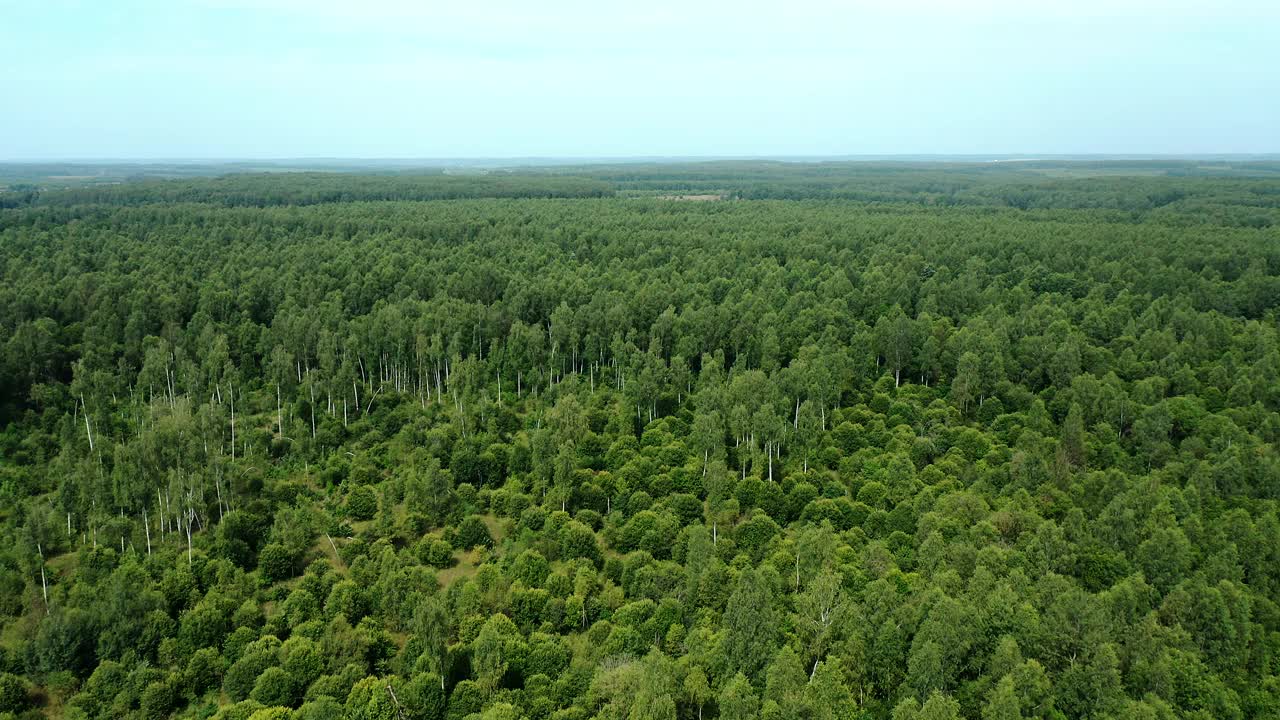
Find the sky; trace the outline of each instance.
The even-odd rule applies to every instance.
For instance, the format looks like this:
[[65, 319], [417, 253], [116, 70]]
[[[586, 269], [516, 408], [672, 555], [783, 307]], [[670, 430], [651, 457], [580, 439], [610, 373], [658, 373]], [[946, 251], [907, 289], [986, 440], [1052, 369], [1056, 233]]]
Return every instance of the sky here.
[[754, 2], [750, 0], [510, 0], [0, 0], [0, 160], [106, 159], [626, 157], [631, 156], [823, 156], [879, 154], [1280, 153], [1280, 0], [877, 0]]

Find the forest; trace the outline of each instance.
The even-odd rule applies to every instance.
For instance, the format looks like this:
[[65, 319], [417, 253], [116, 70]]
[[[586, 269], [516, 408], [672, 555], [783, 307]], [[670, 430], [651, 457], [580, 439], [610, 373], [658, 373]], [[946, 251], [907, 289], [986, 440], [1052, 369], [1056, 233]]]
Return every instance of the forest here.
[[593, 165], [469, 172], [247, 173], [69, 186], [28, 178], [0, 193], [0, 718], [292, 720], [911, 720], [1238, 719], [1280, 716], [1280, 164], [1259, 162], [797, 163], [738, 162]]

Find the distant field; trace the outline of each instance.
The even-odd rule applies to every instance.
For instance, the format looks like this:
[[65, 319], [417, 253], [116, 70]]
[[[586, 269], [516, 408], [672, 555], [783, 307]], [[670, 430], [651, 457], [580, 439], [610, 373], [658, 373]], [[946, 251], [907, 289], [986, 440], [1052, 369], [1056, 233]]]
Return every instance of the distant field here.
[[693, 194], [689, 195], [664, 195], [656, 196], [660, 199], [682, 201], [695, 201], [702, 202], [723, 200], [725, 196], [718, 194]]

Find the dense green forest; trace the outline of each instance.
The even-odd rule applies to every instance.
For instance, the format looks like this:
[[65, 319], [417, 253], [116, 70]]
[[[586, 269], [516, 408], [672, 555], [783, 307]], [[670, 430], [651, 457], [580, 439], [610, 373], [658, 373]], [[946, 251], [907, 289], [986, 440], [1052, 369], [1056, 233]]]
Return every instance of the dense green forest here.
[[504, 720], [1252, 718], [1280, 717], [1280, 176], [1274, 163], [797, 164], [733, 163], [560, 168], [477, 174], [250, 174], [53, 189], [23, 182], [0, 194], [0, 707], [2, 717], [422, 720]]

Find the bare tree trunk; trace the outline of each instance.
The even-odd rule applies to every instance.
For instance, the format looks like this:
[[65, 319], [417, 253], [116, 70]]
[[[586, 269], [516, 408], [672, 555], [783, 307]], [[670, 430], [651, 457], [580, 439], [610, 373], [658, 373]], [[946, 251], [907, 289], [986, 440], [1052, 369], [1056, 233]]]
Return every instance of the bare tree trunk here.
[[42, 593], [44, 602], [46, 606], [46, 615], [50, 613], [47, 590], [47, 582], [44, 565], [43, 553], [38, 543], [38, 550], [41, 561], [40, 574], [41, 572]]
[[87, 407], [81, 394], [81, 404], [84, 411], [84, 420], [86, 428], [86, 433], [88, 437], [89, 446], [91, 453], [94, 451], [94, 444], [90, 426]]
[[230, 421], [231, 443], [231, 458], [233, 462], [235, 458], [235, 418], [234, 395], [234, 387], [229, 385], [230, 403]]
[[398, 720], [405, 720], [405, 713], [394, 692], [390, 683], [387, 683], [386, 688], [396, 708]]
[[326, 538], [331, 546], [335, 554], [335, 555], [341, 563], [342, 560], [335, 543], [330, 535], [326, 532]]
[[166, 366], [166, 378], [168, 385], [168, 387], [171, 407], [172, 406], [176, 405], [176, 396], [174, 379], [175, 373], [171, 370], [169, 366]]
[[315, 417], [315, 413], [314, 409], [315, 403], [314, 382], [310, 378], [310, 371], [308, 367], [308, 379], [310, 403], [310, 418], [312, 438], [314, 440], [316, 436]]

